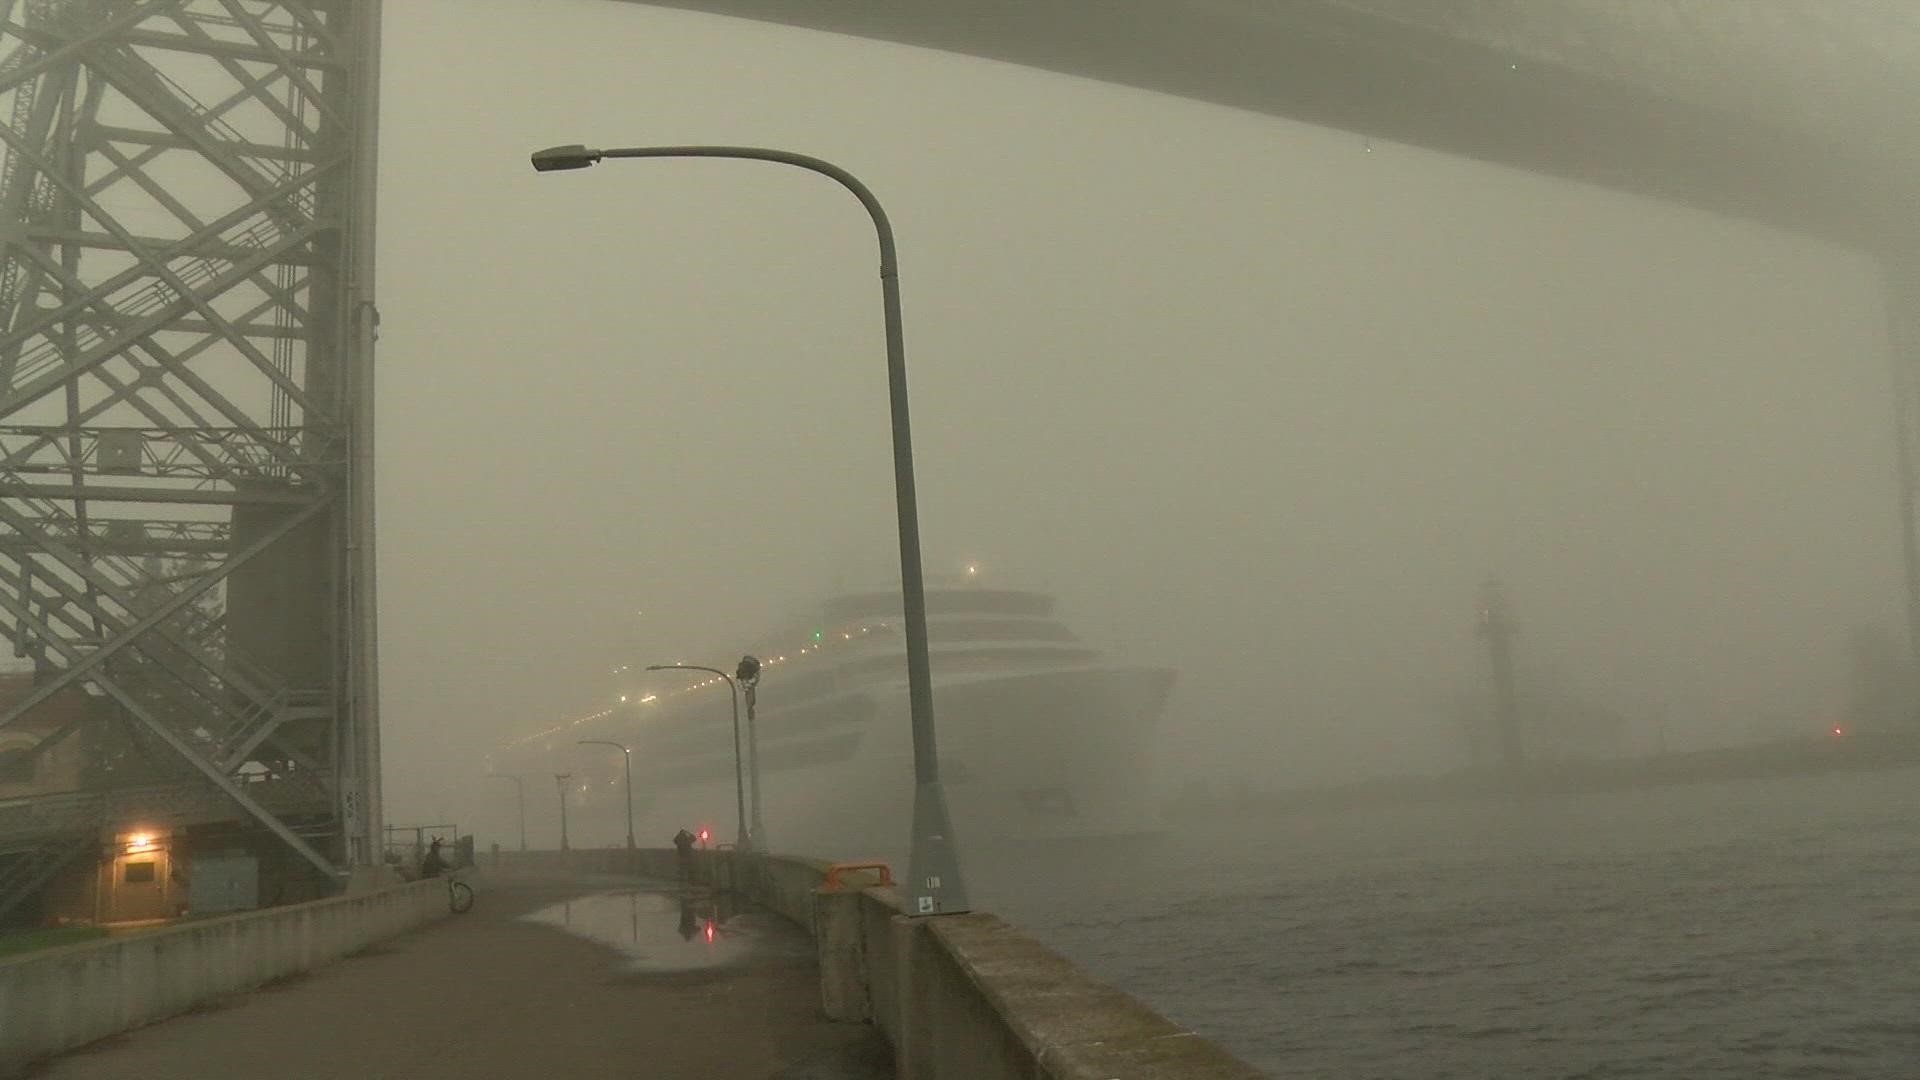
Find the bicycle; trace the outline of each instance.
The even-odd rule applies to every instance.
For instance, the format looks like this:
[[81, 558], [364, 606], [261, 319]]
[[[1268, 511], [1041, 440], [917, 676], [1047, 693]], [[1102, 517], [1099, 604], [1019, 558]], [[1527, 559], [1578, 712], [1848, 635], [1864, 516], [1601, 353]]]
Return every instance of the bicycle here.
[[475, 893], [471, 886], [455, 877], [451, 871], [444, 874], [447, 883], [449, 908], [452, 913], [463, 914], [471, 910], [475, 901]]

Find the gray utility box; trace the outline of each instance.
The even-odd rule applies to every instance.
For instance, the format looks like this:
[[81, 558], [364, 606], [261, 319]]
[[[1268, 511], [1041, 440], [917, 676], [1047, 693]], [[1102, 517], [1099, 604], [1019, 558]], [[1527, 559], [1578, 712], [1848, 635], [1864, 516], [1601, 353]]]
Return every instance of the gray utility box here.
[[191, 915], [204, 915], [256, 909], [258, 905], [258, 861], [254, 856], [242, 854], [225, 854], [195, 857], [192, 861], [188, 906]]

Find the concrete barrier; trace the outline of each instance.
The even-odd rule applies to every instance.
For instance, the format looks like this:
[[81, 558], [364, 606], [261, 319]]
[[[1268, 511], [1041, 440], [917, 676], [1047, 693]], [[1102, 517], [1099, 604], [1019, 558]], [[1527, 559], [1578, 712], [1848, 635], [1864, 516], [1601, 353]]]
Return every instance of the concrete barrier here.
[[[734, 889], [812, 932], [819, 961], [821, 1004], [828, 1018], [874, 1023], [894, 1048], [897, 1076], [903, 1080], [1243, 1080], [1263, 1075], [1197, 1034], [1161, 1016], [1134, 998], [1087, 976], [1060, 955], [994, 916], [981, 913], [923, 918], [907, 917], [897, 889], [873, 884], [873, 876], [850, 875], [842, 890], [824, 889], [829, 864], [809, 859], [709, 851], [695, 854], [695, 882]], [[650, 876], [672, 879], [679, 871], [673, 851], [650, 849], [631, 854], [620, 849], [503, 855], [502, 867], [543, 873], [566, 867], [578, 874], [620, 874], [629, 865]]]
[[305, 971], [449, 914], [445, 882], [424, 881], [368, 892], [218, 918], [0, 960], [0, 1076], [36, 1060], [185, 1011], [209, 1001]]
[[860, 914], [864, 968], [860, 975], [864, 981], [872, 1021], [896, 1048], [902, 1044], [904, 1027], [902, 1004], [901, 960], [896, 956], [897, 944], [893, 929], [896, 918], [904, 917], [904, 902], [892, 888], [877, 887], [862, 890]]

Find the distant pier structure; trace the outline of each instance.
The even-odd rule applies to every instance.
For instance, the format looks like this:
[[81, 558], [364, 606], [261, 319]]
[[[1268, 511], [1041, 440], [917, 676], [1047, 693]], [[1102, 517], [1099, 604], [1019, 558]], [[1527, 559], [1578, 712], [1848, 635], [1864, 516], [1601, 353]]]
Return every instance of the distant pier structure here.
[[1494, 726], [1499, 748], [1501, 765], [1509, 772], [1518, 771], [1524, 764], [1524, 751], [1520, 733], [1512, 645], [1517, 628], [1511, 614], [1505, 589], [1497, 579], [1489, 579], [1480, 587], [1476, 615], [1476, 635], [1486, 644], [1493, 681]]

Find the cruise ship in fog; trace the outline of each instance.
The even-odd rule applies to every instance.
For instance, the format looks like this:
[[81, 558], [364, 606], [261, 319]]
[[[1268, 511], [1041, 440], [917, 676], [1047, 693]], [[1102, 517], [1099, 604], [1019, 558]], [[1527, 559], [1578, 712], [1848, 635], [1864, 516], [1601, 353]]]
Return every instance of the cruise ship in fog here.
[[[1124, 835], [1158, 831], [1160, 815], [1148, 766], [1150, 743], [1176, 678], [1172, 669], [1113, 665], [1055, 617], [1055, 598], [1042, 592], [977, 586], [964, 582], [928, 587], [929, 641], [942, 775], [960, 842]], [[756, 721], [766, 830], [772, 849], [841, 857], [898, 854], [907, 838], [912, 804], [912, 751], [900, 592], [894, 590], [843, 594], [826, 601], [814, 618], [758, 641], [748, 649], [763, 660]], [[684, 671], [650, 672], [639, 661], [619, 671], [618, 702], [603, 711], [553, 726], [501, 747], [491, 762], [496, 772], [539, 775], [566, 773], [576, 836], [601, 840], [624, 833], [619, 753], [576, 743], [581, 739], [608, 739], [632, 748], [635, 809], [642, 845], [660, 845], [681, 826], [710, 828], [715, 842], [734, 840], [736, 813], [734, 748], [728, 685], [713, 675], [690, 681]], [[737, 656], [711, 665], [731, 672]]]

